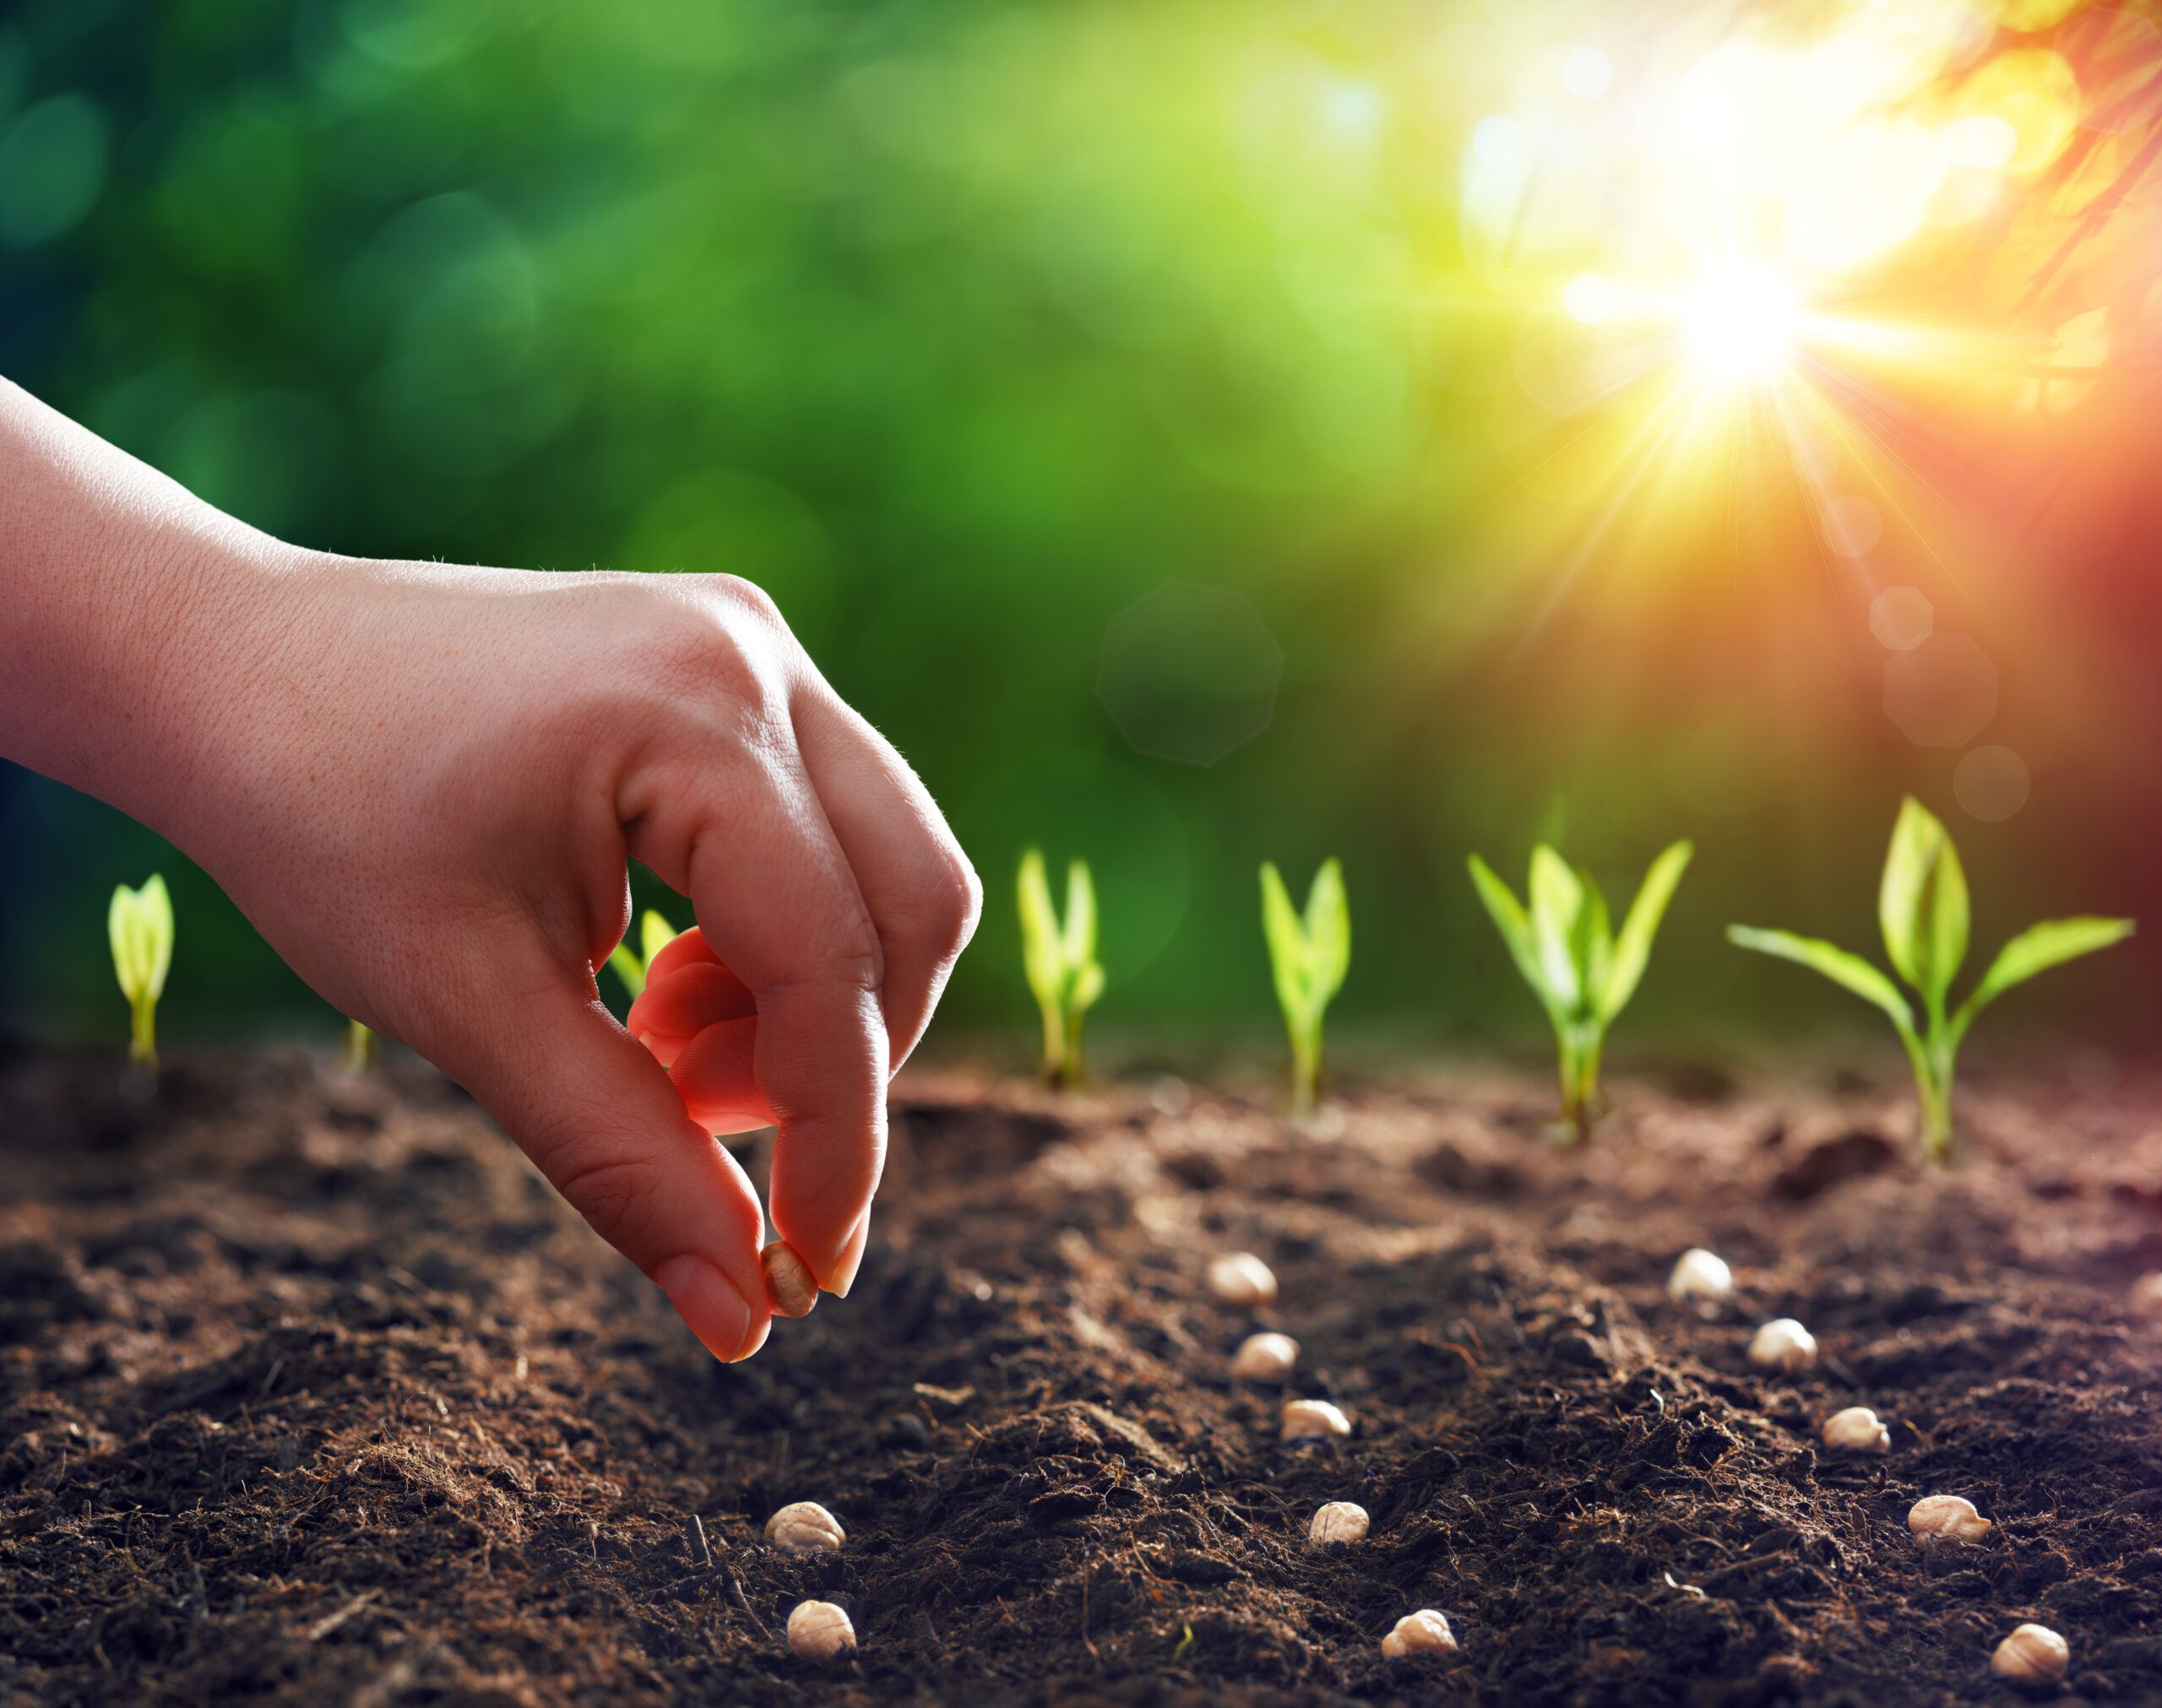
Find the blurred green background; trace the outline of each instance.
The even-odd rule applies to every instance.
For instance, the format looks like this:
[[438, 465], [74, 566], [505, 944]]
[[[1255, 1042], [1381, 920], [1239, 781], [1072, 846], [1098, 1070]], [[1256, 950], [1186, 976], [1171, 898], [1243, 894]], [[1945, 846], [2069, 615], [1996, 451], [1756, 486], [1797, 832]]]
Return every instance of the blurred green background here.
[[[1472, 848], [1518, 879], [1533, 837], [1548, 833], [1627, 894], [1656, 849], [1681, 834], [1701, 845], [1627, 1034], [1692, 1039], [1873, 1022], [1828, 986], [1724, 948], [1730, 918], [1825, 933], [1874, 952], [1874, 874], [1903, 789], [1945, 812], [1969, 859], [1982, 947], [2046, 911], [2139, 911], [2152, 892], [2150, 746], [2094, 735], [2138, 721], [2107, 664], [2121, 613], [2069, 580], [2059, 630], [1992, 640], [2006, 680], [1991, 737], [2052, 754], [2023, 813], [1984, 825], [1952, 805], [1953, 751], [1913, 747], [1882, 715], [1877, 653], [1841, 587], [1774, 551], [1757, 510], [1670, 548], [1654, 597], [1627, 597], [1630, 566], [1594, 528], [1524, 529], [1494, 421], [1520, 306], [1464, 258], [1457, 193], [1469, 127], [1502, 100], [1495, 32], [1535, 8], [1204, 0], [832, 3], [800, 0], [30, 0], [0, 24], [0, 371], [251, 523], [326, 549], [557, 569], [732, 570], [767, 588], [828, 675], [917, 765], [985, 874], [991, 906], [940, 1022], [950, 1038], [1009, 1026], [1017, 1060], [1035, 1036], [1012, 924], [1012, 870], [1026, 843], [1093, 859], [1105, 912], [1103, 1024], [1262, 1035], [1271, 1019], [1254, 869], [1272, 856], [1300, 892], [1321, 856], [1344, 857], [1355, 914], [1355, 965], [1337, 1017], [1415, 1046], [1540, 1028], [1463, 876]], [[117, 815], [17, 770], [1, 784], [9, 1022], [40, 1036], [125, 1038], [101, 938], [110, 886], [166, 868], [181, 921], [166, 1026], [182, 1039], [334, 1025], [198, 872]], [[2051, 1015], [2121, 1048], [2154, 1022], [2154, 958], [2135, 945], [2013, 997], [1982, 1033]], [[2016, 664], [2023, 644], [2049, 659], [2103, 656], [2071, 721]]]

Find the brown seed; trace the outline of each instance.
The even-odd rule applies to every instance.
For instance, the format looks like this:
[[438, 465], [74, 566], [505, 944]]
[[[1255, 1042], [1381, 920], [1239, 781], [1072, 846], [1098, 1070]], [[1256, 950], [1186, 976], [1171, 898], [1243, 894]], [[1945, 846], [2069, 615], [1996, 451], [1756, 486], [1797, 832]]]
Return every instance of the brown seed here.
[[845, 1539], [845, 1531], [831, 1513], [816, 1502], [799, 1501], [785, 1505], [770, 1517], [764, 1530], [768, 1542], [788, 1553], [799, 1553], [839, 1551]]
[[1352, 1543], [1363, 1540], [1369, 1531], [1369, 1516], [1364, 1508], [1350, 1502], [1332, 1501], [1318, 1508], [1309, 1525], [1309, 1541], [1312, 1545], [1323, 1548]]
[[847, 1613], [838, 1605], [818, 1601], [805, 1601], [790, 1611], [785, 1629], [790, 1651], [805, 1658], [824, 1661], [853, 1650], [856, 1646], [856, 1634]]
[[1382, 1643], [1383, 1656], [1393, 1660], [1413, 1653], [1438, 1653], [1455, 1651], [1459, 1646], [1444, 1615], [1434, 1610], [1421, 1610], [1401, 1618]]
[[1702, 1248], [1693, 1248], [1682, 1254], [1675, 1265], [1667, 1282], [1668, 1295], [1675, 1300], [1715, 1303], [1729, 1299], [1734, 1291], [1730, 1267], [1714, 1253]]
[[1274, 1303], [1279, 1293], [1275, 1276], [1260, 1259], [1250, 1253], [1238, 1252], [1216, 1257], [1209, 1266], [1206, 1282], [1213, 1296], [1224, 1304], [1251, 1309]]
[[1908, 1521], [1911, 1534], [1926, 1544], [1947, 1542], [1969, 1543], [1981, 1542], [1993, 1527], [1991, 1521], [1981, 1517], [1972, 1502], [1961, 1496], [1939, 1494], [1922, 1498], [1910, 1510]]
[[1281, 1382], [1288, 1377], [1299, 1353], [1299, 1344], [1290, 1337], [1276, 1332], [1263, 1332], [1248, 1337], [1239, 1347], [1233, 1359], [1232, 1374], [1236, 1379], [1262, 1382]]
[[1756, 1332], [1746, 1351], [1751, 1365], [1792, 1375], [1815, 1365], [1818, 1349], [1813, 1336], [1798, 1321], [1789, 1317], [1765, 1322]]
[[1832, 1415], [1822, 1426], [1822, 1439], [1827, 1445], [1836, 1449], [1882, 1453], [1889, 1451], [1890, 1434], [1871, 1408], [1851, 1406]]
[[1349, 1436], [1351, 1426], [1341, 1410], [1328, 1402], [1301, 1399], [1288, 1402], [1282, 1408], [1282, 1440], [1290, 1440], [1301, 1439]]
[[2128, 1294], [2128, 1306], [2137, 1315], [2148, 1317], [2162, 1317], [2162, 1272], [2148, 1272], [2142, 1275], [2132, 1283]]
[[2053, 1685], [2062, 1683], [2068, 1669], [2070, 1658], [2067, 1641], [2053, 1629], [2028, 1622], [2015, 1628], [2000, 1644], [1991, 1657], [1991, 1670], [1998, 1675], [2021, 1683]]
[[796, 1319], [809, 1314], [817, 1303], [819, 1288], [807, 1265], [786, 1242], [778, 1240], [765, 1246], [759, 1254], [770, 1306], [775, 1315]]

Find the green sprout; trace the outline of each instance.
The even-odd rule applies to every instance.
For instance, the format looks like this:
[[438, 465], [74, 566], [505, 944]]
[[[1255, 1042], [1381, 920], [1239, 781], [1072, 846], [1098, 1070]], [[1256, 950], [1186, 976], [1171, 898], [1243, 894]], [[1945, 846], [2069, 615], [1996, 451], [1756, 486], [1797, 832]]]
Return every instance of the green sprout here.
[[660, 952], [681, 934], [657, 910], [645, 910], [639, 926], [643, 956], [633, 951], [626, 941], [619, 943], [609, 956], [608, 965], [615, 970], [634, 1000], [644, 992], [649, 965]]
[[160, 874], [153, 874], [138, 891], [121, 884], [114, 891], [108, 913], [109, 937], [117, 981], [132, 1009], [132, 1033], [128, 1060], [155, 1071], [158, 1065], [155, 1033], [155, 1015], [171, 963], [174, 939], [174, 916], [169, 892]]
[[1064, 924], [1054, 908], [1040, 851], [1031, 849], [1023, 855], [1019, 875], [1019, 900], [1026, 979], [1041, 1011], [1044, 1030], [1043, 1074], [1048, 1083], [1072, 1087], [1082, 1076], [1081, 1036], [1084, 1014], [1102, 992], [1105, 973], [1095, 958], [1097, 909], [1087, 862], [1077, 858], [1069, 865]]
[[1934, 1163], [1947, 1160], [1953, 1136], [1952, 1095], [1957, 1051], [1976, 1014], [2003, 991], [2051, 967], [2107, 946], [2132, 935], [2133, 920], [2086, 916], [2040, 923], [2007, 942], [1962, 1006], [1947, 1017], [1946, 999], [1969, 946], [1969, 890], [1953, 843], [1941, 821], [1909, 795], [1903, 802], [1882, 874], [1878, 914], [1888, 953], [1895, 970], [1922, 998], [1926, 1029], [1918, 1029], [1913, 1009], [1898, 989], [1875, 965], [1825, 941], [1732, 924], [1726, 934], [1733, 944], [1809, 967], [1878, 1007], [1890, 1017], [1908, 1054], [1917, 1090], [1920, 1134], [1926, 1155]]
[[1326, 1007], [1344, 982], [1350, 955], [1350, 925], [1340, 863], [1334, 857], [1323, 862], [1312, 883], [1303, 919], [1295, 910], [1275, 864], [1264, 861], [1260, 869], [1263, 924], [1271, 960], [1275, 989], [1285, 1018], [1293, 1057], [1292, 1109], [1296, 1115], [1313, 1110], [1320, 1068], [1323, 1021]]
[[361, 1075], [372, 1071], [378, 1061], [378, 1035], [369, 1028], [357, 1020], [349, 1020], [348, 1033], [341, 1063], [344, 1071], [349, 1074]]
[[1551, 848], [1542, 843], [1534, 849], [1529, 875], [1529, 909], [1475, 854], [1468, 859], [1472, 881], [1520, 972], [1547, 1012], [1557, 1040], [1562, 1121], [1577, 1142], [1583, 1142], [1601, 1106], [1599, 1076], [1606, 1031], [1632, 995], [1645, 970], [1658, 926], [1694, 849], [1682, 840], [1667, 848], [1652, 864], [1617, 937], [1611, 930], [1607, 903], [1589, 873], [1573, 870]]

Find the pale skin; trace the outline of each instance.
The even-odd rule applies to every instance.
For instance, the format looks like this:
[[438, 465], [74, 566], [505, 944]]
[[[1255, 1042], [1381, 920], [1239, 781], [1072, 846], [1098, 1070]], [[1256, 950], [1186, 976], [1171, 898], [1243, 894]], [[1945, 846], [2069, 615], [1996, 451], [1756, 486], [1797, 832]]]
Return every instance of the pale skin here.
[[[981, 886], [926, 790], [892, 746], [834, 694], [758, 589], [728, 575], [559, 574], [348, 558], [290, 546], [239, 523], [0, 380], [0, 754], [113, 805], [160, 832], [211, 874], [292, 968], [338, 1010], [411, 1047], [473, 1093], [597, 1232], [656, 1282], [716, 1358], [752, 1354], [770, 1329], [756, 1192], [715, 1134], [775, 1124], [771, 1222], [824, 1290], [845, 1295], [861, 1262], [884, 1157], [886, 1081], [915, 1044], [980, 913]], [[701, 930], [674, 952], [680, 976], [635, 1039], [602, 1006], [595, 975], [630, 923], [627, 860], [634, 857], [693, 902]], [[662, 1065], [689, 1049], [699, 1085], [682, 1093]]]

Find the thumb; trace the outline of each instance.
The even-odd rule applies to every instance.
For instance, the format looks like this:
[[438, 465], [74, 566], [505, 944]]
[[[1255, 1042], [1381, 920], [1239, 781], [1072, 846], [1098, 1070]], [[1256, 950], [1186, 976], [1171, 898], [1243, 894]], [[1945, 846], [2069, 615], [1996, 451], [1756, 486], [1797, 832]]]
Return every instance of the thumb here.
[[629, 1036], [601, 1005], [589, 974], [581, 981], [552, 967], [528, 979], [505, 979], [497, 986], [516, 998], [469, 1021], [453, 1074], [481, 1100], [560, 1193], [602, 1237], [659, 1286], [707, 1348], [725, 1362], [747, 1358], [764, 1342], [771, 1316], [758, 1255], [763, 1219], [753, 1186], [725, 1147], [693, 1122], [667, 1075], [649, 1050]]

